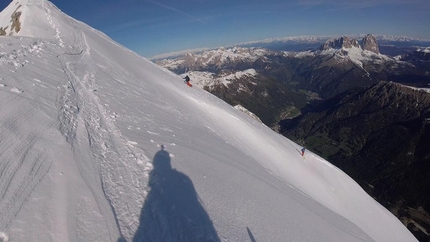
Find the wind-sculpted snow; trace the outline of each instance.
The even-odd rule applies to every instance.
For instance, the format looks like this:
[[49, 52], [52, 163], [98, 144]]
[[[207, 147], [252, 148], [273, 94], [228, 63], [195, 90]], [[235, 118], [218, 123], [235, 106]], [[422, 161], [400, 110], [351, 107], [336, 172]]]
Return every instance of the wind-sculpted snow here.
[[387, 211], [366, 194], [359, 186], [342, 172], [309, 151], [304, 160], [298, 151], [301, 147], [272, 131], [262, 124], [201, 89], [185, 85], [181, 77], [161, 68], [112, 41], [105, 35], [63, 14], [48, 1], [13, 1], [10, 6], [22, 4], [23, 17], [22, 36], [1, 38], [0, 121], [0, 226], [1, 237], [14, 241], [260, 241], [415, 241], [406, 228]]

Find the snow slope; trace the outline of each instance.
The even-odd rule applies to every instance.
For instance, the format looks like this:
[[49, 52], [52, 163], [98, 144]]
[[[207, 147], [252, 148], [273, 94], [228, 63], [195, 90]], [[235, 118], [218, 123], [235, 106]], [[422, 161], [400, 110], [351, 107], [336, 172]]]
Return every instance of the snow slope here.
[[0, 25], [9, 20], [7, 14], [19, 5], [22, 12], [22, 30], [11, 37], [0, 37], [0, 165], [0, 236], [13, 241], [293, 241], [417, 241], [406, 228], [389, 212], [367, 195], [352, 179], [320, 157], [308, 152], [303, 160], [299, 153], [300, 147], [238, 110], [199, 88], [186, 86], [181, 78], [141, 57], [114, 42], [102, 33], [65, 15], [50, 2], [43, 0], [14, 0], [0, 15]]

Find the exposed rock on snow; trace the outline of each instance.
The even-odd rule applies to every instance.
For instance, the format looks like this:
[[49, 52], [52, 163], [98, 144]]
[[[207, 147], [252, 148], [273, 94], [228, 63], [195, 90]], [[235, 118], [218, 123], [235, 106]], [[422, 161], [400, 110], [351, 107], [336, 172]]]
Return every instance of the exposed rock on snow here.
[[330, 39], [326, 41], [322, 46], [321, 44], [320, 50], [327, 50], [332, 48], [335, 49], [339, 49], [343, 48], [345, 49], [356, 48], [360, 48], [364, 50], [370, 51], [376, 54], [380, 54], [378, 44], [376, 39], [373, 35], [369, 34], [362, 39], [361, 44], [360, 45], [356, 39], [345, 36], [335, 39]]
[[367, 50], [375, 53], [377, 54], [381, 53], [379, 51], [379, 47], [376, 38], [370, 34], [367, 34], [362, 40], [361, 45], [363, 50]]
[[326, 41], [320, 48], [322, 50], [326, 50], [332, 48], [346, 48], [359, 47], [358, 41], [349, 37], [345, 36], [344, 36], [337, 39], [331, 39]]
[[[22, 5], [17, 2], [16, 1], [16, 6], [15, 11], [13, 11], [10, 15], [10, 24], [3, 24], [5, 23], [0, 24], [0, 36], [3, 35], [12, 35], [18, 33], [21, 29], [21, 20], [20, 22], [21, 13], [23, 12], [19, 11], [19, 10]], [[11, 13], [5, 11], [5, 14]], [[0, 22], [4, 22], [5, 21], [1, 21], [0, 19]], [[9, 8], [12, 9], [14, 8]]]

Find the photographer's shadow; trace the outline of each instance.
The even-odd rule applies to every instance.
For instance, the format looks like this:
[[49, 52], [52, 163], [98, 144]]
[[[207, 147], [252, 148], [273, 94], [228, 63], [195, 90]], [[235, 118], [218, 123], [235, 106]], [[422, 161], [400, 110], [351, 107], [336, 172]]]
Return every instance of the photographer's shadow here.
[[142, 241], [149, 242], [184, 242], [195, 241], [220, 242], [220, 241], [212, 222], [200, 202], [192, 182], [188, 176], [172, 168], [169, 154], [162, 145], [162, 149], [155, 154], [153, 162], [153, 169], [150, 174], [149, 185], [151, 189], [147, 196], [141, 212], [139, 227], [134, 236], [133, 242], [138, 242]]

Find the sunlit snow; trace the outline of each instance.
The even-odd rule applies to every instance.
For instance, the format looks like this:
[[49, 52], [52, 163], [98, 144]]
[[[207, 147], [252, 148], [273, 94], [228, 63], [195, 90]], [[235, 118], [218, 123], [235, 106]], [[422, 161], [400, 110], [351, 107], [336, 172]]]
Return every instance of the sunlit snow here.
[[416, 241], [409, 231], [388, 211], [370, 197], [348, 176], [325, 160], [308, 151], [303, 158], [299, 151], [301, 147], [200, 88], [186, 86], [181, 77], [159, 67], [113, 41], [102, 33], [66, 15], [46, 0], [14, 0], [0, 15], [0, 27], [9, 26], [11, 13], [18, 8], [22, 13], [20, 32], [0, 39], [0, 69], [2, 74], [0, 84], [0, 239], [14, 241], [160, 241], [379, 241], [394, 242]]

